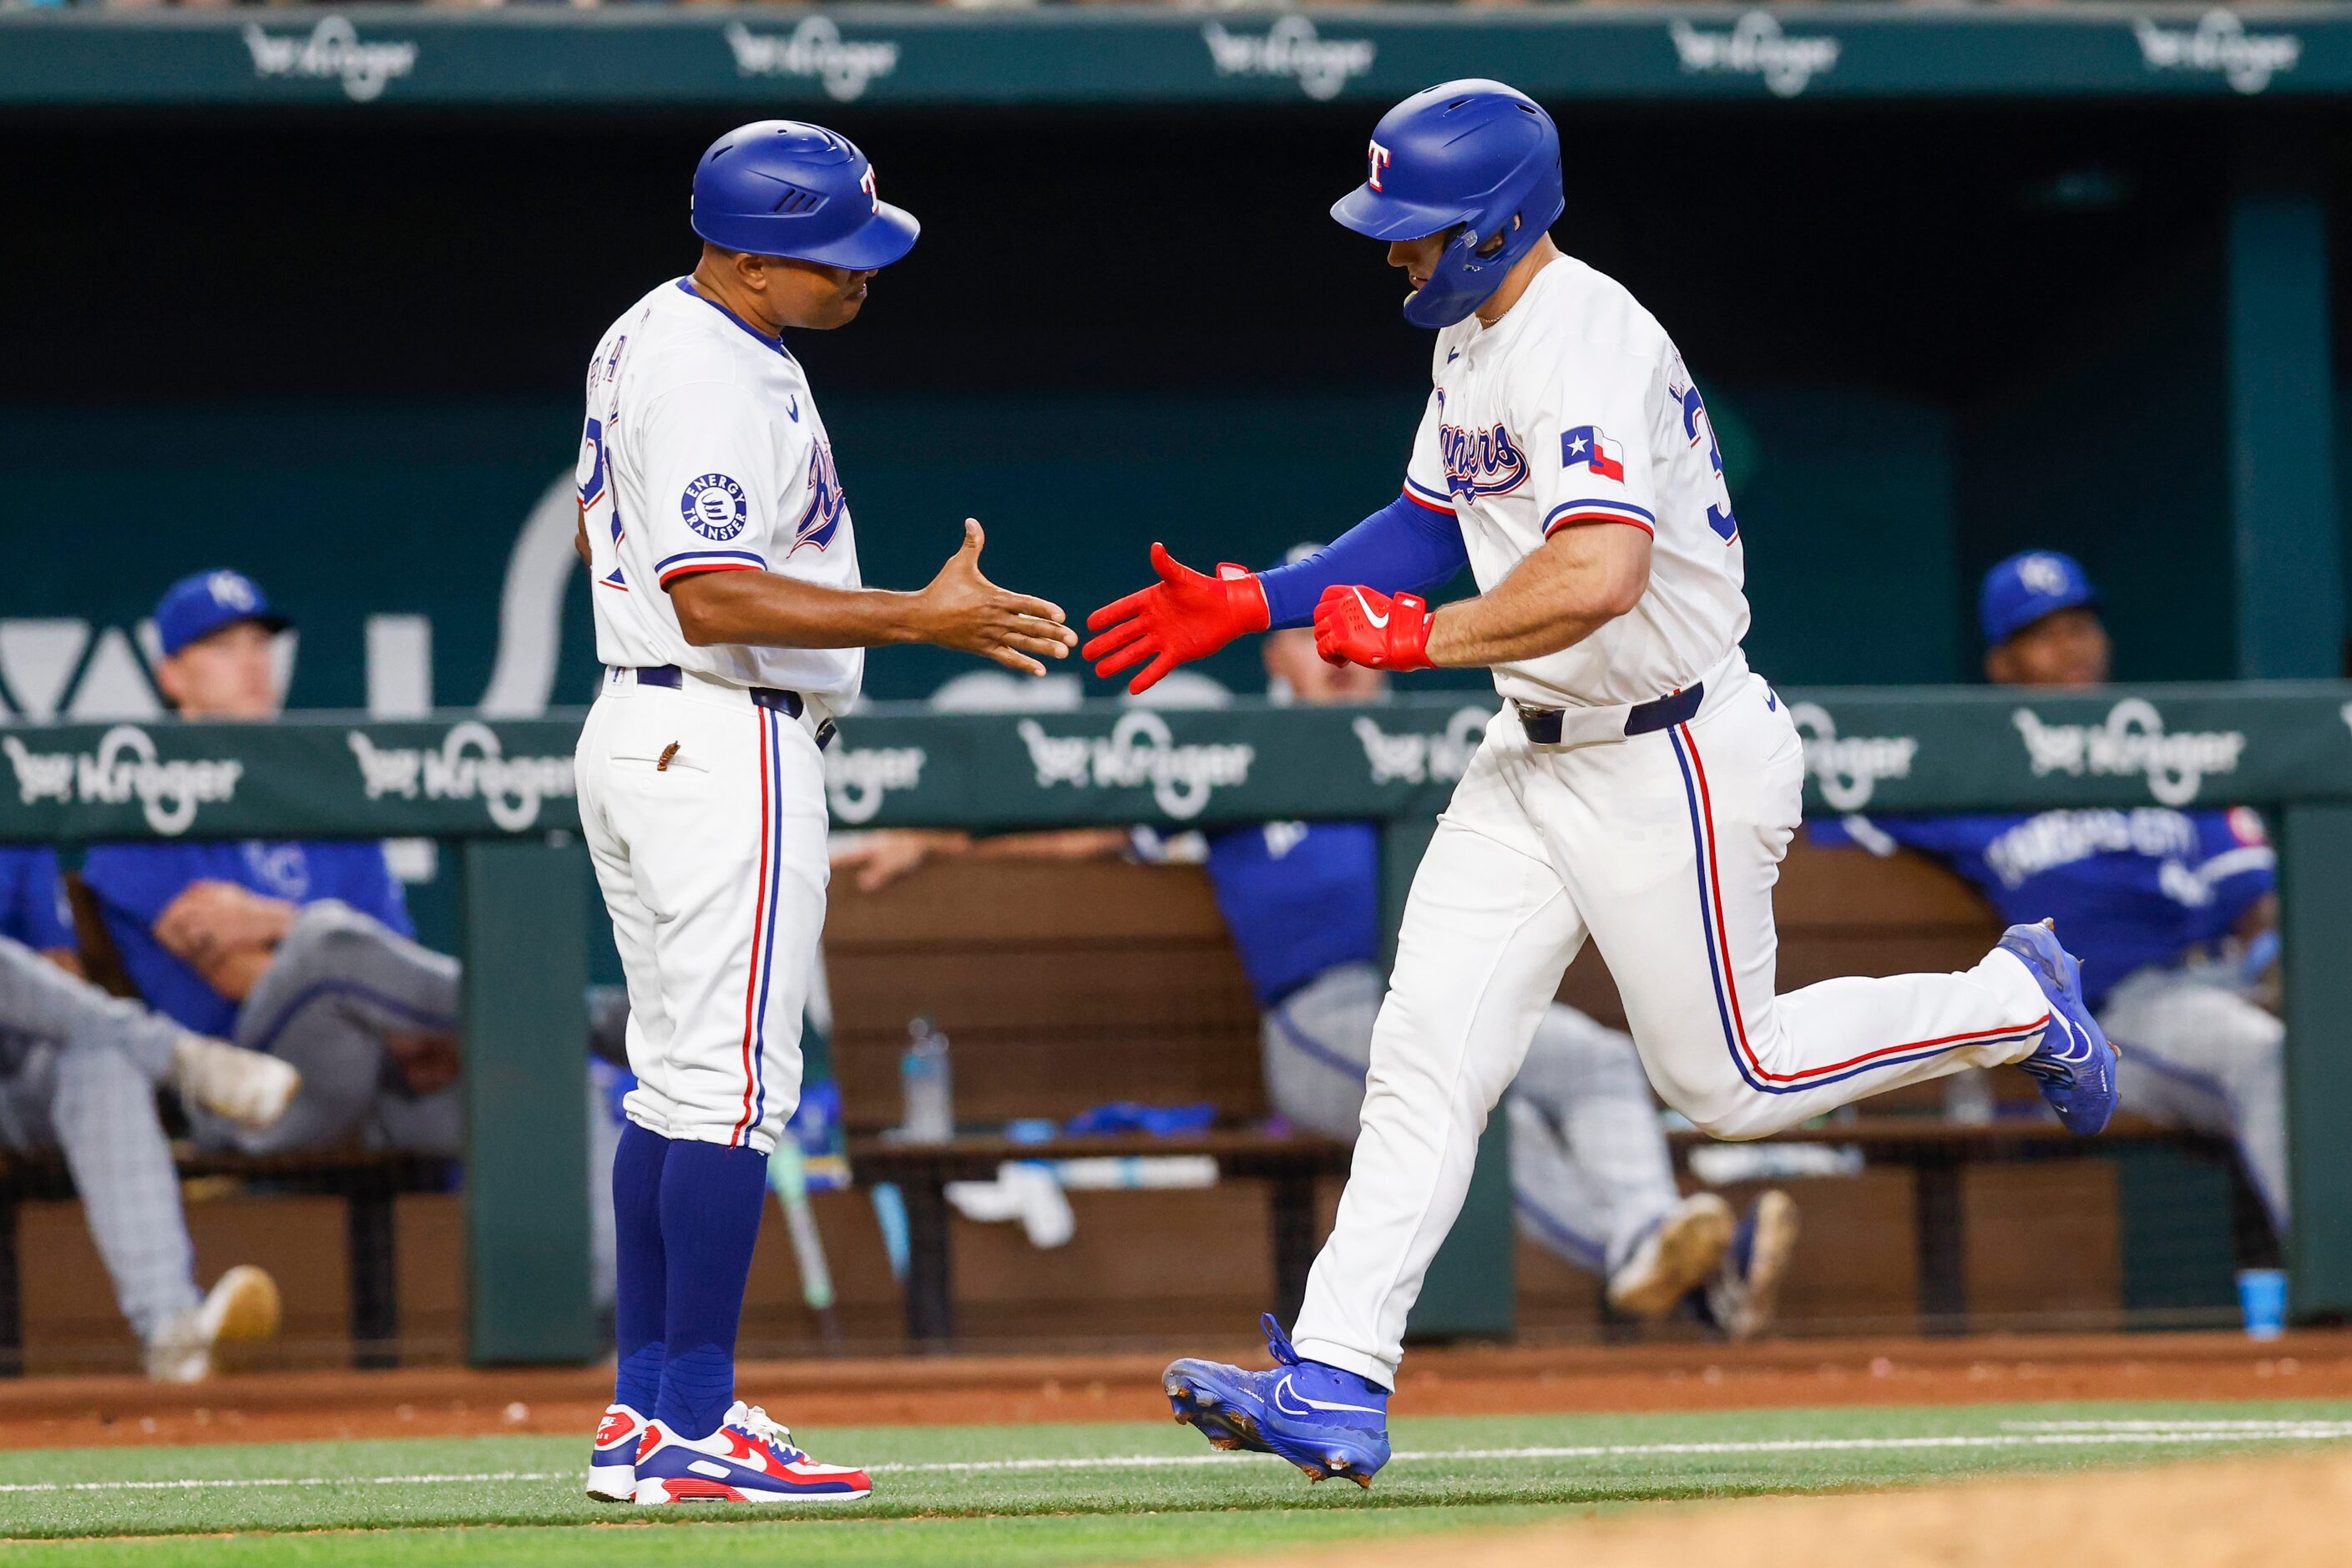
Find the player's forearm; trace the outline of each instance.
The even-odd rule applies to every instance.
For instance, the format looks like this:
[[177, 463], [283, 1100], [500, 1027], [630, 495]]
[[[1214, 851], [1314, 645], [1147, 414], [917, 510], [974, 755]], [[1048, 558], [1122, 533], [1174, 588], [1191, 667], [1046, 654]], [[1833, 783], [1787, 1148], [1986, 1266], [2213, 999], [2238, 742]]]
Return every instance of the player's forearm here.
[[698, 647], [730, 645], [807, 648], [829, 648], [896, 645], [934, 640], [924, 595], [868, 588], [837, 589], [764, 572], [736, 571], [702, 574], [677, 580], [670, 589], [680, 628], [688, 642]]
[[1466, 550], [1456, 518], [1401, 496], [1307, 559], [1258, 574], [1272, 628], [1306, 625], [1312, 620], [1316, 605], [1325, 589], [1335, 584], [1362, 584], [1386, 593], [1423, 592], [1444, 584], [1467, 563]]
[[1433, 665], [1473, 668], [1539, 658], [1572, 647], [1637, 605], [1649, 582], [1650, 536], [1625, 525], [1596, 524], [1561, 530], [1488, 594], [1443, 607], [1433, 616], [1427, 652]]

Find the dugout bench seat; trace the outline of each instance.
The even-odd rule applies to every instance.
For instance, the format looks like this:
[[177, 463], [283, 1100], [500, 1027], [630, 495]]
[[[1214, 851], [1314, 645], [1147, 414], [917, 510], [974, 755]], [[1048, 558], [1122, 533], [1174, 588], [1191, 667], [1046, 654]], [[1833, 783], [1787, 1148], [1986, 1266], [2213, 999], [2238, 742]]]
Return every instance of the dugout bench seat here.
[[[1198, 868], [968, 858], [936, 861], [876, 894], [835, 882], [825, 944], [835, 1013], [834, 1045], [859, 1183], [897, 1182], [908, 1199], [910, 1285], [904, 1300], [910, 1337], [929, 1344], [954, 1330], [950, 1220], [938, 1191], [950, 1180], [991, 1178], [999, 1161], [1112, 1152], [1100, 1141], [1041, 1148], [972, 1138], [919, 1151], [877, 1137], [899, 1117], [898, 1067], [910, 1017], [929, 1015], [951, 1039], [959, 1121], [987, 1126], [1026, 1116], [1066, 1117], [1111, 1100], [1215, 1102], [1222, 1125], [1246, 1125], [1265, 1116], [1256, 1014], [1204, 875]], [[1863, 1102], [1844, 1120], [1782, 1133], [1774, 1141], [1856, 1148], [1871, 1166], [1906, 1173], [1908, 1235], [1871, 1235], [1866, 1244], [1908, 1253], [1920, 1327], [1956, 1331], [1969, 1319], [1969, 1236], [1962, 1186], [1972, 1170], [2125, 1156], [2174, 1145], [2200, 1161], [2228, 1161], [2221, 1143], [2122, 1119], [2100, 1140], [2078, 1140], [2039, 1116], [2040, 1097], [2024, 1075], [2005, 1068], [1992, 1076], [2004, 1115], [1986, 1126], [1947, 1121], [1942, 1083], [1927, 1083]], [[1969, 968], [1998, 938], [2000, 923], [1965, 883], [1924, 859], [1812, 847], [1801, 838], [1790, 849], [1777, 894], [1782, 990], [1835, 976]], [[1221, 1146], [1220, 1173], [1267, 1181], [1275, 1215], [1271, 1299], [1291, 1308], [1297, 1258], [1310, 1258], [1346, 1153], [1337, 1145], [1286, 1145], [1277, 1134], [1231, 1132], [1217, 1137], [1265, 1140], [1245, 1160], [1241, 1143]], [[1600, 955], [1589, 947], [1563, 981], [1560, 998], [1620, 1028], [1623, 1009]], [[1154, 1251], [1177, 1258], [1225, 1243], [1203, 1229], [1152, 1235]], [[1183, 1141], [1140, 1140], [1118, 1152], [1207, 1152]], [[1035, 1331], [1092, 1332], [1088, 1319], [1039, 1315]], [[1824, 1214], [1807, 1247], [1832, 1246], [1837, 1222]], [[2262, 1230], [2259, 1210], [2241, 1203], [2241, 1231]], [[1706, 1139], [1683, 1132], [1670, 1138], [1678, 1156]], [[1261, 1294], [1231, 1309], [1254, 1313], [1270, 1298]]]
[[[398, 1365], [401, 1333], [394, 1207], [399, 1194], [448, 1191], [455, 1184], [455, 1162], [358, 1150], [278, 1157], [205, 1153], [174, 1143], [174, 1164], [183, 1182], [203, 1178], [226, 1179], [268, 1194], [337, 1194], [345, 1204], [352, 1365], [364, 1369]], [[22, 1203], [74, 1197], [70, 1177], [61, 1159], [0, 1155], [0, 1376], [20, 1376], [24, 1369], [18, 1217]]]
[[[400, 1356], [399, 1287], [394, 1208], [401, 1194], [447, 1192], [456, 1185], [457, 1164], [450, 1160], [353, 1148], [268, 1156], [202, 1152], [175, 1140], [173, 1163], [182, 1180], [226, 1180], [267, 1194], [332, 1194], [344, 1200], [352, 1363], [362, 1368], [396, 1366]], [[69, 1199], [76, 1194], [62, 1158], [0, 1153], [0, 1376], [19, 1376], [23, 1372], [22, 1263], [17, 1246], [19, 1207], [26, 1202]], [[142, 1003], [105, 924], [97, 897], [77, 874], [64, 879], [84, 973], [109, 994]]]

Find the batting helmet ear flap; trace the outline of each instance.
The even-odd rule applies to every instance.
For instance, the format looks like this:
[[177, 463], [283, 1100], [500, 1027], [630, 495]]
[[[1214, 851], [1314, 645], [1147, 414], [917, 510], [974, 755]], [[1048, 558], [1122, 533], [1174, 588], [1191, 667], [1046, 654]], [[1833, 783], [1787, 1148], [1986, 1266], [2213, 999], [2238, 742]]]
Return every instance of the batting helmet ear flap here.
[[[1443, 327], [1459, 321], [1481, 305], [1565, 210], [1564, 187], [1557, 129], [1535, 101], [1500, 82], [1474, 79], [1440, 84], [1405, 100], [1383, 116], [1373, 134], [1368, 179], [1332, 207], [1337, 221], [1370, 237], [1391, 240], [1425, 237], [1461, 223], [1465, 235], [1448, 242], [1430, 280], [1407, 299], [1403, 313], [1416, 326]], [[1500, 247], [1481, 254], [1500, 235]]]

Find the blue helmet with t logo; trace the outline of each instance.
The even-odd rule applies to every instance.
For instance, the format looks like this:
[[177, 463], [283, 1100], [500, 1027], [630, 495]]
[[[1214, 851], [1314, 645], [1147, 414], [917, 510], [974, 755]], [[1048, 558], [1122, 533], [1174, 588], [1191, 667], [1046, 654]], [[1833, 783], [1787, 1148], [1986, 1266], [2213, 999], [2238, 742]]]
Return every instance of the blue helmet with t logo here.
[[[1485, 301], [1565, 210], [1558, 131], [1546, 112], [1528, 97], [1498, 81], [1467, 78], [1427, 89], [1397, 104], [1377, 124], [1370, 142], [1367, 182], [1332, 205], [1332, 216], [1353, 231], [1384, 241], [1418, 238], [1456, 228], [1428, 282], [1406, 299], [1403, 314], [1413, 325], [1435, 329], [1457, 323]], [[1500, 247], [1482, 255], [1499, 235]]]
[[725, 249], [793, 258], [858, 270], [879, 268], [901, 258], [913, 247], [920, 227], [910, 214], [878, 198], [872, 164], [850, 140], [819, 125], [772, 119], [741, 126], [713, 142], [698, 164], [693, 180], [691, 226], [700, 237]]

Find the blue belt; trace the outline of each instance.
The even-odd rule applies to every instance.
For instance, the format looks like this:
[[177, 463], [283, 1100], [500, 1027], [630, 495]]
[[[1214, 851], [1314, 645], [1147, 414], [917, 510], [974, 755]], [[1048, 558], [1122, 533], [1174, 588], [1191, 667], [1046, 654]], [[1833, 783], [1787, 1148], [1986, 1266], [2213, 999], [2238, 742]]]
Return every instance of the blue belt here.
[[[786, 689], [753, 687], [743, 689], [755, 706], [781, 712], [794, 720], [802, 718], [807, 708], [802, 694]], [[682, 671], [676, 666], [635, 667], [634, 672], [638, 685], [679, 690], [683, 684]], [[828, 746], [835, 735], [835, 726], [830, 719], [818, 725], [814, 735], [820, 750]]]
[[[1697, 713], [1704, 700], [1704, 682], [1671, 695], [1631, 707], [1623, 730], [1627, 737], [1664, 730], [1686, 721]], [[1563, 709], [1533, 709], [1518, 705], [1517, 710], [1522, 727], [1532, 744], [1555, 745], [1560, 742], [1563, 724]]]

